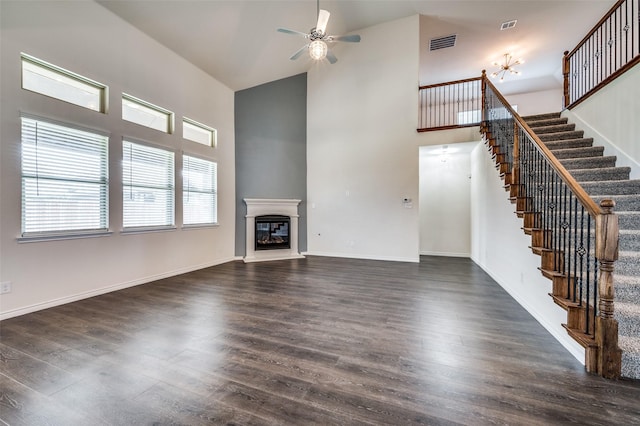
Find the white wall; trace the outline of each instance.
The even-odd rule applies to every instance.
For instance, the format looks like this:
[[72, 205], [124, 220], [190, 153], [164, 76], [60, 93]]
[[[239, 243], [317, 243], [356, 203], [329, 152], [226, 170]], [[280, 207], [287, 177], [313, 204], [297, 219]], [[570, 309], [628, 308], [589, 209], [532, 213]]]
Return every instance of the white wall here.
[[[418, 136], [417, 132], [419, 19], [417, 15], [359, 30], [363, 42], [356, 44], [343, 43], [336, 46], [337, 64], [321, 65], [310, 70], [308, 76], [308, 132], [307, 136], [308, 204], [308, 250], [310, 254], [418, 262], [419, 258], [418, 183]], [[410, 210], [403, 207], [403, 198], [412, 198], [413, 205]]]
[[[534, 92], [505, 95], [506, 100], [512, 105], [518, 105], [518, 114], [522, 116], [558, 112], [562, 110], [563, 92], [560, 83], [558, 83], [558, 89], [540, 91]], [[500, 91], [500, 86], [496, 86]]]
[[[1, 48], [1, 173], [0, 194], [0, 281], [12, 281], [13, 292], [1, 296], [1, 317], [6, 318], [61, 303], [231, 260], [234, 254], [234, 147], [233, 92], [229, 89], [92, 1], [1, 1]], [[20, 112], [28, 113], [110, 132], [110, 215], [112, 235], [104, 237], [42, 242], [18, 243], [21, 230]], [[120, 156], [122, 139], [126, 136], [174, 149], [179, 159], [181, 151], [218, 160], [219, 227], [128, 235], [122, 235]], [[20, 55], [21, 51], [108, 85], [110, 89], [109, 114], [101, 114], [20, 89]], [[123, 91], [176, 112], [176, 133], [168, 135], [121, 120], [120, 96]], [[218, 128], [218, 146], [216, 150], [181, 139], [181, 119], [183, 115]], [[181, 181], [177, 172], [177, 198], [181, 199]], [[176, 218], [179, 225], [182, 213], [178, 209]]]
[[640, 179], [640, 64], [638, 64], [573, 109], [564, 111], [562, 115], [569, 118], [570, 122], [576, 123], [578, 128], [585, 131], [585, 137], [594, 137], [594, 145], [605, 146], [605, 155], [617, 155], [617, 166], [627, 166], [632, 168], [631, 179]]
[[508, 193], [504, 191], [503, 184], [493, 162], [483, 143], [471, 152], [471, 215], [472, 219], [471, 258], [480, 266], [540, 323], [571, 353], [584, 364], [584, 350], [572, 339], [561, 325], [567, 321], [566, 312], [555, 304], [548, 294], [552, 289], [550, 280], [543, 277], [537, 268], [540, 267], [540, 257], [533, 254], [528, 247], [531, 243], [530, 237], [520, 230], [523, 224], [514, 212], [515, 208], [508, 199]]
[[420, 255], [431, 255], [469, 257], [471, 252], [471, 228], [470, 184], [471, 172], [470, 151], [478, 142], [456, 144], [427, 147], [420, 147], [420, 183], [419, 187], [420, 195], [419, 205], [420, 219]]

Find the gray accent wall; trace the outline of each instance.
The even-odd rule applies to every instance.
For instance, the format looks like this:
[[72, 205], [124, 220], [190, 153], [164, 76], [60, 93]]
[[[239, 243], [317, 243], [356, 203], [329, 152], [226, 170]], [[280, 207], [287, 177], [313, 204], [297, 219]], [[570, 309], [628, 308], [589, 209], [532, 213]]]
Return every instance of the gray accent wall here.
[[302, 200], [299, 206], [299, 248], [301, 252], [307, 251], [307, 188], [306, 145], [307, 73], [298, 75], [240, 91], [235, 93], [235, 147], [236, 169], [236, 229], [235, 252], [236, 256], [244, 256], [246, 241], [246, 211], [245, 198], [267, 198], [298, 199]]

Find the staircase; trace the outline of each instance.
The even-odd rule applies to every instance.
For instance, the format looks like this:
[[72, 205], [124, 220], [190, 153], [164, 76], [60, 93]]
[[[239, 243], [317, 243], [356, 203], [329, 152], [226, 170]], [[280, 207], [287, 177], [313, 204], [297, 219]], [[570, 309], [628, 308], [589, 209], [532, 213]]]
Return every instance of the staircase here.
[[614, 275], [615, 289], [615, 316], [619, 325], [619, 345], [622, 351], [622, 377], [640, 379], [640, 180], [629, 180], [630, 167], [616, 167], [616, 156], [604, 156], [604, 147], [593, 146], [593, 139], [584, 137], [583, 131], [575, 130], [575, 124], [569, 124], [567, 118], [561, 118], [559, 112], [525, 117], [522, 118], [592, 198], [599, 204], [601, 200], [608, 199], [614, 200], [616, 204], [615, 211], [619, 218], [620, 237], [619, 242], [619, 258], [615, 265]]

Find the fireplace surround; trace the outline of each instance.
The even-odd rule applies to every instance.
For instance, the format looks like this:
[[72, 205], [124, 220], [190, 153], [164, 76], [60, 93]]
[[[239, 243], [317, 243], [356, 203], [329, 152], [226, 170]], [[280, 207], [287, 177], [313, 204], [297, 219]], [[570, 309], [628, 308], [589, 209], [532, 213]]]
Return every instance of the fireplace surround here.
[[[246, 222], [246, 253], [244, 259], [245, 263], [274, 260], [305, 258], [298, 252], [298, 206], [301, 200], [293, 199], [264, 199], [246, 198], [244, 201], [247, 207]], [[288, 220], [288, 248], [286, 244], [279, 244], [275, 247], [267, 249], [258, 248], [256, 229], [256, 218], [259, 223], [265, 219], [265, 216], [267, 221], [278, 218], [280, 224], [286, 217]], [[284, 226], [280, 226], [280, 230], [274, 230], [274, 239], [282, 238]]]

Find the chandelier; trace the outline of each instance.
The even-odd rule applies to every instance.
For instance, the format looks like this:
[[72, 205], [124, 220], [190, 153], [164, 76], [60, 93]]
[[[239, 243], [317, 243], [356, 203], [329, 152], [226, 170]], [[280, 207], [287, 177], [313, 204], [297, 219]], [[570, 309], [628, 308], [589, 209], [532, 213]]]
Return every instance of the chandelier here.
[[503, 82], [505, 74], [508, 72], [509, 74], [520, 75], [520, 71], [515, 70], [514, 67], [525, 62], [521, 59], [514, 60], [512, 55], [509, 53], [504, 53], [504, 60], [502, 64], [496, 61], [492, 64], [499, 67], [499, 69], [492, 73], [491, 77], [495, 78], [500, 77], [499, 82]]

